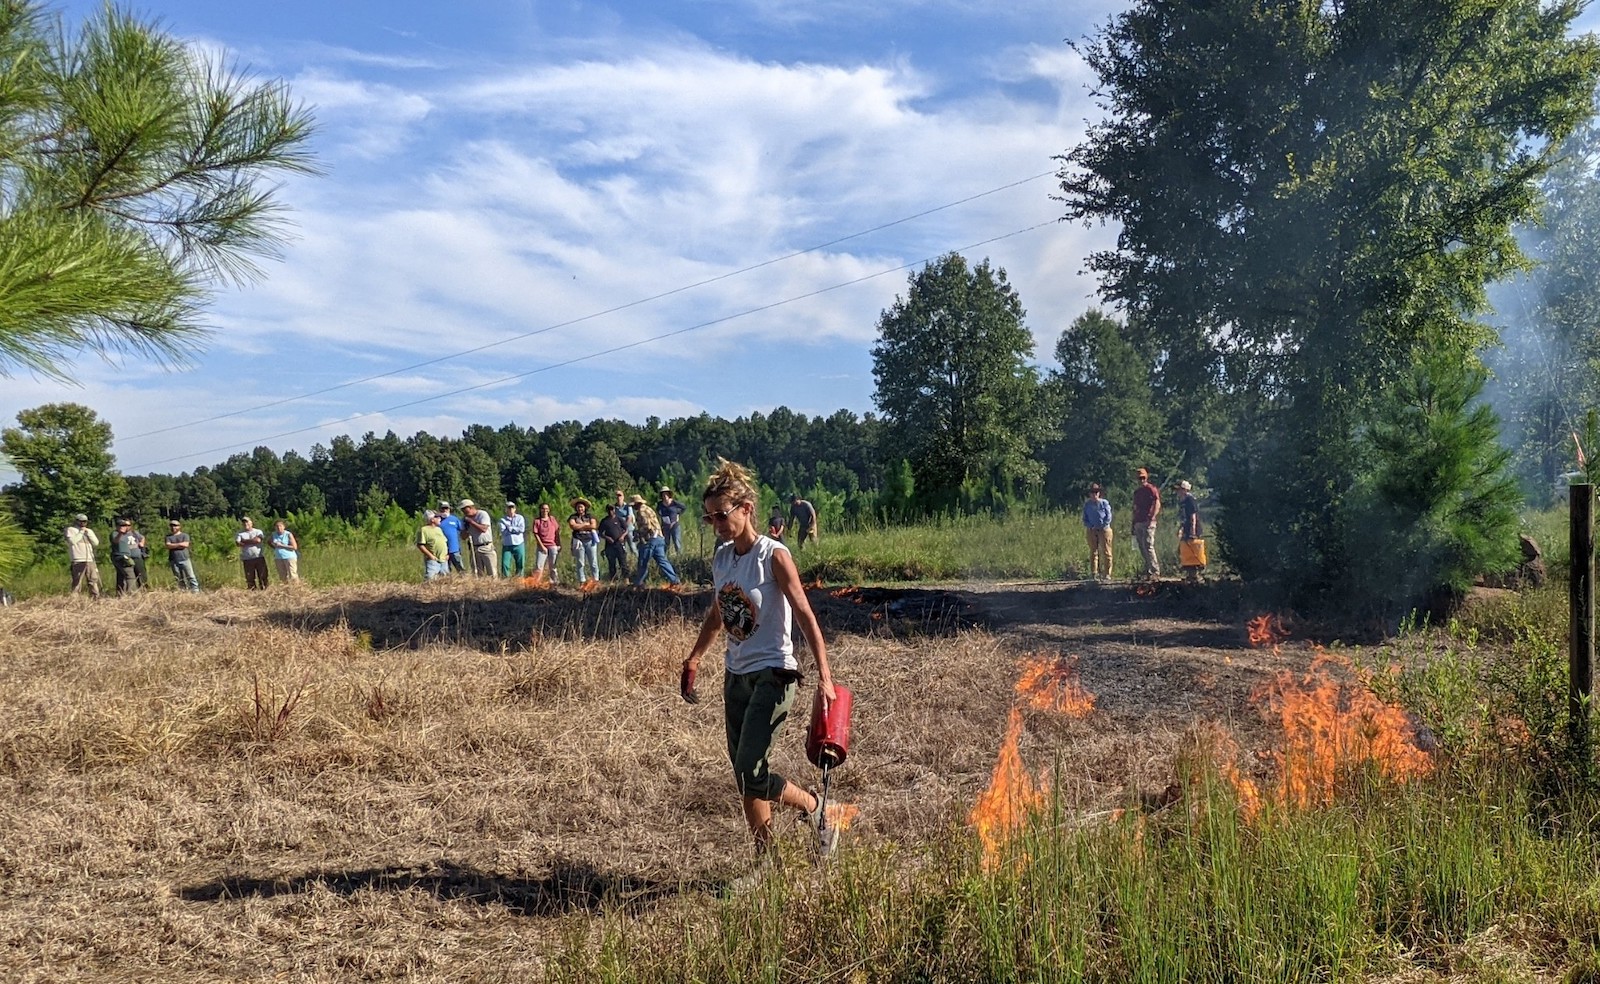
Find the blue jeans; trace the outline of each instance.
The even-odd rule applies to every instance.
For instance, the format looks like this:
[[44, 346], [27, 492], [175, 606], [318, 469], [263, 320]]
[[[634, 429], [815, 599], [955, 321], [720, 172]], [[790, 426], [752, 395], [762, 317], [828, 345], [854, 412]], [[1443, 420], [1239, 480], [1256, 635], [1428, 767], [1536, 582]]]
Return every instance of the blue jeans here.
[[423, 576], [424, 582], [430, 581], [436, 578], [446, 576], [449, 570], [447, 561], [439, 560], [431, 560], [424, 557]]
[[535, 551], [534, 572], [543, 570], [547, 571], [548, 583], [553, 584], [558, 582], [557, 561], [560, 550], [559, 544], [550, 547], [538, 546]]
[[200, 587], [190, 558], [179, 561], [170, 561], [169, 565], [180, 588], [193, 592], [200, 592]]
[[673, 553], [678, 554], [682, 552], [682, 531], [681, 524], [676, 524], [663, 530], [664, 536], [666, 540], [667, 549]]
[[659, 535], [647, 541], [643, 541], [638, 544], [638, 567], [632, 583], [637, 586], [643, 584], [647, 575], [649, 563], [653, 558], [660, 573], [670, 583], [676, 585], [681, 580], [666, 555], [664, 538]]
[[599, 580], [598, 563], [598, 542], [587, 542], [573, 537], [571, 544], [576, 570], [577, 583], [581, 585], [588, 580]]

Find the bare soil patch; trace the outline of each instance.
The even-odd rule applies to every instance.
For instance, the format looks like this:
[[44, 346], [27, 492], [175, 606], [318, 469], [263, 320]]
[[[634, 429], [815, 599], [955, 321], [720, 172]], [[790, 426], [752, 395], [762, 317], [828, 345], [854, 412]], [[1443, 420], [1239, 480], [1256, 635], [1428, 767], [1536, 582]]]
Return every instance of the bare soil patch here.
[[[748, 848], [723, 749], [718, 669], [707, 664], [699, 706], [678, 699], [675, 677], [707, 601], [700, 593], [528, 591], [512, 584], [459, 581], [440, 586], [149, 594], [124, 600], [42, 599], [0, 611], [0, 977], [10, 980], [537, 980], [549, 947], [608, 912], [703, 904], [745, 868]], [[844, 597], [813, 589], [838, 677], [856, 692], [853, 750], [834, 788], [863, 809], [851, 837], [912, 845], [959, 825], [990, 777], [1023, 654], [1072, 656], [1097, 708], [1084, 720], [1029, 711], [1021, 751], [1029, 768], [1055, 771], [1070, 806], [1090, 812], [1125, 804], [1172, 782], [1174, 758], [1195, 728], [1221, 721], [1257, 750], [1268, 740], [1250, 693], [1275, 672], [1310, 662], [1301, 645], [1274, 652], [1248, 649], [1234, 587], [1165, 584], [1150, 598], [1119, 587], [1018, 584], [873, 591]], [[777, 764], [792, 779], [814, 782], [794, 720]]]

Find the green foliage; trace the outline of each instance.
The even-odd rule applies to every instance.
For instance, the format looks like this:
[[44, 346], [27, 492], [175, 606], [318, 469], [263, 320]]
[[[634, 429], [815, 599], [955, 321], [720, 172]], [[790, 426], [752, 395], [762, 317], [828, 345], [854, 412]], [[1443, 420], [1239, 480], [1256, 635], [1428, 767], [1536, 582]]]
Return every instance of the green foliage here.
[[56, 403], [18, 412], [18, 427], [0, 430], [0, 449], [11, 461], [23, 479], [13, 488], [18, 518], [24, 529], [41, 541], [55, 541], [77, 513], [86, 513], [95, 524], [108, 519], [126, 497], [127, 487], [122, 477], [114, 471], [111, 427], [87, 407], [72, 403]]
[[1477, 402], [1487, 378], [1486, 370], [1454, 353], [1434, 353], [1419, 358], [1409, 373], [1400, 376], [1374, 407], [1374, 419], [1363, 437], [1373, 453], [1365, 500], [1354, 507], [1362, 517], [1357, 532], [1363, 543], [1382, 543], [1383, 549], [1373, 551], [1360, 585], [1371, 599], [1406, 599], [1438, 587], [1464, 593], [1477, 574], [1507, 571], [1519, 560], [1516, 539], [1521, 492], [1506, 469], [1511, 454], [1500, 447], [1498, 421], [1490, 407]]
[[1063, 160], [1063, 191], [1069, 217], [1118, 221], [1118, 247], [1090, 258], [1108, 297], [1148, 325], [1158, 360], [1189, 363], [1197, 385], [1227, 395], [1238, 417], [1227, 465], [1215, 474], [1230, 515], [1251, 517], [1252, 536], [1235, 523], [1224, 538], [1242, 574], [1292, 578], [1300, 601], [1336, 599], [1366, 560], [1350, 551], [1360, 532], [1352, 495], [1367, 462], [1359, 440], [1377, 395], [1424, 349], [1472, 350], [1493, 337], [1475, 318], [1485, 305], [1484, 285], [1524, 263], [1511, 228], [1535, 214], [1537, 179], [1555, 163], [1557, 145], [1589, 115], [1597, 68], [1595, 39], [1567, 35], [1579, 4], [1454, 0], [1418, 7], [1373, 0], [1319, 5], [1231, 0], [1201, 5], [1146, 1], [1117, 16], [1083, 51], [1099, 79], [1108, 118]]
[[15, 578], [33, 559], [34, 547], [27, 533], [15, 519], [8, 504], [0, 499], [0, 587], [9, 587]]
[[280, 83], [256, 84], [177, 39], [108, 6], [74, 33], [57, 29], [40, 3], [16, 0], [0, 4], [0, 178], [7, 191], [0, 212], [0, 268], [6, 271], [0, 297], [0, 374], [18, 365], [65, 380], [74, 378], [71, 357], [78, 349], [174, 356], [192, 344], [201, 328], [200, 311], [213, 283], [252, 279], [254, 257], [270, 256], [282, 239], [271, 181], [280, 173], [312, 170], [305, 146], [311, 131], [310, 116], [292, 104]]
[[883, 412], [898, 454], [902, 454], [912, 463], [919, 506], [938, 511], [959, 505], [963, 486], [1010, 494], [1019, 483], [1024, 490], [1036, 485], [1042, 472], [1030, 453], [1045, 431], [1036, 371], [1029, 363], [1033, 345], [1019, 297], [1007, 281], [1004, 269], [993, 270], [986, 261], [973, 268], [958, 254], [950, 254], [910, 275], [907, 292], [879, 316], [879, 339], [873, 350], [876, 406]]
[[1141, 466], [1158, 468], [1175, 457], [1164, 441], [1168, 424], [1155, 401], [1151, 383], [1154, 361], [1128, 338], [1128, 327], [1097, 309], [1079, 316], [1059, 337], [1054, 354], [1060, 368], [1052, 373], [1047, 383], [1060, 414], [1060, 440], [1047, 449], [1044, 456], [1049, 466], [1047, 486], [1056, 502], [1080, 501], [1093, 481], [1109, 487], [1121, 482]]

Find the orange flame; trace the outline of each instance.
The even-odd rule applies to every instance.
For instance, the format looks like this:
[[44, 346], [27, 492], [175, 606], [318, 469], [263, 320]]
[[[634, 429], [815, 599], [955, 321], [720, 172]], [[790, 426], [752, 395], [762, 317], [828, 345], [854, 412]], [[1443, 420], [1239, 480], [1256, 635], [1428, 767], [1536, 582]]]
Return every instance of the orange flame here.
[[863, 596], [862, 589], [858, 586], [845, 586], [830, 592], [830, 596], [834, 598], [851, 601], [858, 604], [863, 603]]
[[1038, 710], [1051, 710], [1076, 718], [1086, 717], [1094, 708], [1095, 696], [1084, 688], [1078, 676], [1078, 657], [1065, 657], [1033, 656], [1025, 659], [1022, 665], [1022, 674], [1014, 688], [1020, 702]]
[[849, 803], [829, 804], [827, 811], [829, 825], [841, 831], [848, 830], [855, 821], [859, 818], [861, 811], [858, 805]]
[[819, 577], [810, 582], [805, 584], [804, 587], [809, 590], [811, 589], [818, 590], [825, 589], [827, 585], [824, 580]]
[[541, 590], [551, 587], [548, 580], [548, 576], [544, 570], [540, 569], [524, 577], [523, 580], [524, 588], [532, 590]]
[[1043, 803], [1044, 793], [1024, 768], [1018, 747], [1022, 728], [1022, 716], [1019, 708], [1013, 707], [1009, 712], [1007, 730], [989, 786], [978, 798], [969, 816], [983, 845], [986, 867], [994, 864], [1006, 840], [1023, 825], [1030, 811], [1037, 810]]
[[602, 582], [596, 579], [591, 579], [584, 582], [580, 586], [580, 591], [587, 593], [596, 591], [602, 589]]
[[1247, 629], [1250, 646], [1254, 648], [1276, 647], [1288, 638], [1288, 632], [1283, 628], [1281, 616], [1264, 614], [1250, 621], [1247, 625]]
[[1008, 715], [1007, 731], [988, 787], [976, 802], [969, 816], [982, 842], [986, 868], [996, 864], [1003, 844], [1023, 825], [1029, 813], [1043, 804], [1048, 782], [1042, 776], [1037, 781], [1026, 771], [1019, 750], [1023, 708], [1054, 712], [1074, 718], [1087, 717], [1094, 710], [1095, 696], [1084, 688], [1078, 675], [1078, 657], [1036, 654], [1023, 657], [1019, 679], [1014, 688], [1017, 698]]
[[1392, 781], [1407, 781], [1433, 772], [1433, 757], [1416, 745], [1414, 724], [1404, 709], [1384, 702], [1363, 683], [1339, 681], [1333, 671], [1341, 663], [1319, 651], [1308, 673], [1301, 677], [1285, 671], [1258, 689], [1253, 698], [1282, 723], [1284, 747], [1273, 754], [1279, 773], [1275, 799], [1282, 804], [1301, 808], [1333, 802], [1340, 781], [1355, 767], [1368, 766]]

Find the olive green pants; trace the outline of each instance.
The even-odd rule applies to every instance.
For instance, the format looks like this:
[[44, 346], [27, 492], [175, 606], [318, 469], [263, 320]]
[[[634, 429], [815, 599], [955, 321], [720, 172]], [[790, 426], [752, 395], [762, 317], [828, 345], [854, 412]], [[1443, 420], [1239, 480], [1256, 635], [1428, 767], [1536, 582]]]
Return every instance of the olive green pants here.
[[785, 778], [771, 770], [770, 759], [775, 745], [777, 729], [787, 717], [796, 693], [799, 676], [795, 671], [763, 669], [746, 674], [725, 673], [724, 678], [725, 719], [728, 754], [741, 795], [772, 801], [778, 800], [786, 783]]

